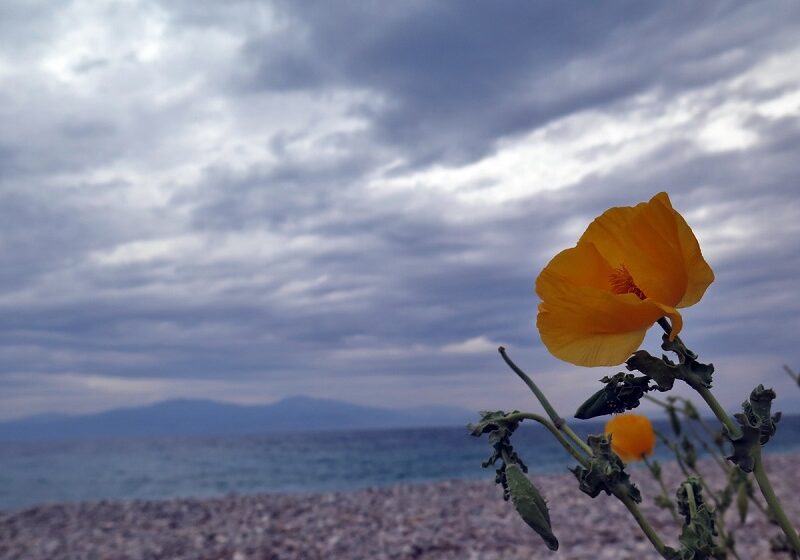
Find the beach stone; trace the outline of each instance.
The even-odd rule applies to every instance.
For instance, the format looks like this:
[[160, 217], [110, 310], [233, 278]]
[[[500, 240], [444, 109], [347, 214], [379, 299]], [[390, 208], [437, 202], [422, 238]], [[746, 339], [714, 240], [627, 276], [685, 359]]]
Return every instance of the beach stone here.
[[[29, 560], [361, 560], [529, 560], [534, 559], [575, 560], [655, 560], [659, 558], [624, 507], [615, 498], [602, 495], [593, 500], [579, 491], [573, 475], [536, 475], [531, 475], [548, 500], [554, 531], [561, 544], [558, 552], [550, 552], [535, 533], [518, 517], [511, 503], [502, 501], [502, 490], [489, 479], [482, 481], [448, 481], [324, 494], [230, 496], [208, 499], [189, 498], [160, 501], [109, 502], [42, 505], [15, 512], [0, 513], [0, 559]], [[733, 510], [727, 518], [728, 528], [736, 532], [737, 548], [742, 559], [775, 560], [789, 558], [769, 551], [769, 539], [779, 531], [754, 507], [741, 527]], [[800, 520], [800, 501], [792, 499], [800, 493], [800, 477], [795, 466], [798, 455], [767, 455], [767, 467], [791, 519]], [[640, 508], [668, 543], [675, 547], [679, 530], [668, 511], [653, 505], [658, 488], [643, 468], [631, 468], [631, 475], [645, 497]], [[698, 463], [712, 487], [720, 488], [724, 481], [720, 470], [711, 462]], [[683, 478], [676, 465], [667, 463], [663, 468], [667, 486], [673, 490]]]

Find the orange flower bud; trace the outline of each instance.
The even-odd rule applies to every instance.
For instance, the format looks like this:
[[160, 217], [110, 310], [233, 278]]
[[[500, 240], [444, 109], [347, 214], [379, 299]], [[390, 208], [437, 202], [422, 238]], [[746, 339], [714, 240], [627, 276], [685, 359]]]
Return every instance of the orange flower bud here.
[[642, 460], [643, 456], [651, 455], [655, 446], [655, 434], [651, 422], [646, 416], [629, 413], [614, 416], [608, 421], [605, 427], [605, 433], [611, 436], [611, 442], [612, 450], [626, 463]]

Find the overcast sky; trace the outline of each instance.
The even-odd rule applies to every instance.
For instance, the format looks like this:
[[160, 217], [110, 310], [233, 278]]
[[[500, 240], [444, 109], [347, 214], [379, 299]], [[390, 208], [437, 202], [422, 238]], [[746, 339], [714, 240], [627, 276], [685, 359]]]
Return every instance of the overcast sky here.
[[[535, 278], [554, 253], [573, 245], [590, 221], [609, 206], [636, 204], [665, 189], [695, 232], [717, 279], [700, 303], [684, 313], [686, 343], [717, 366], [716, 389], [725, 406], [734, 407], [761, 381], [779, 390], [778, 408], [799, 410], [800, 391], [780, 369], [783, 362], [800, 368], [800, 6], [799, 2], [610, 2], [594, 13], [578, 2], [385, 1], [254, 2], [4, 1], [0, 13], [0, 419], [53, 411], [85, 412], [185, 396], [256, 404], [299, 394], [391, 407], [438, 403], [474, 408], [537, 408], [495, 351], [501, 343], [569, 415], [613, 368], [578, 368], [549, 357], [535, 330]], [[654, 328], [644, 347], [659, 352]]]

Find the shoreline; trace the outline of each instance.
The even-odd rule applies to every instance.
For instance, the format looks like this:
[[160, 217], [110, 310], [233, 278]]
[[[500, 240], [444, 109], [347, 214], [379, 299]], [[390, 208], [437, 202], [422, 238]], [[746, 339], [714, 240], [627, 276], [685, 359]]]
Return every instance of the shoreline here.
[[[501, 488], [490, 481], [449, 480], [326, 493], [237, 495], [214, 498], [181, 498], [158, 501], [107, 501], [42, 505], [11, 512], [0, 512], [0, 558], [33, 560], [53, 558], [246, 560], [337, 559], [442, 559], [509, 560], [538, 558], [612, 560], [659, 559], [621, 503], [605, 494], [592, 499], [580, 492], [571, 474], [537, 474], [532, 470], [531, 477], [548, 500], [555, 534], [561, 543], [559, 551], [551, 554], [537, 536], [519, 519], [511, 504], [503, 501]], [[770, 553], [768, 539], [779, 532], [753, 507], [741, 531], [734, 506], [726, 517], [729, 529], [736, 531], [737, 549], [742, 558], [785, 559], [789, 556]], [[793, 464], [799, 454], [771, 454], [766, 457], [767, 467], [791, 519], [800, 519], [800, 501], [790, 499], [800, 491], [800, 479]], [[669, 544], [675, 545], [679, 531], [668, 511], [652, 505], [657, 488], [645, 469], [632, 469], [630, 474], [644, 495], [642, 510]], [[699, 466], [715, 489], [723, 484], [721, 472], [706, 460]], [[676, 488], [682, 478], [673, 462], [662, 465], [668, 488]]]

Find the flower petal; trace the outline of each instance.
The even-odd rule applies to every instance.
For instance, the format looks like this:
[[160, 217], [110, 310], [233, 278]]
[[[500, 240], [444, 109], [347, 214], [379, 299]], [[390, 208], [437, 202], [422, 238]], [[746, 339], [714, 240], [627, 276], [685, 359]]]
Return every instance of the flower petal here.
[[659, 193], [648, 202], [632, 207], [618, 207], [609, 209], [591, 223], [578, 243], [592, 243], [613, 268], [625, 266], [638, 286], [648, 297], [671, 307], [684, 307], [696, 303], [713, 280], [713, 273], [703, 258], [696, 239], [692, 231], [680, 215], [673, 209], [667, 193]]
[[[618, 295], [591, 287], [574, 287], [570, 290], [548, 284], [539, 308], [537, 324], [543, 343], [554, 356], [571, 363], [584, 366], [607, 366], [621, 364], [639, 347], [648, 328], [667, 312], [678, 329], [681, 323], [679, 312], [649, 299], [641, 300], [633, 294]], [[545, 284], [537, 283], [537, 287], [545, 288]]]
[[610, 291], [610, 279], [614, 270], [592, 243], [584, 243], [558, 253], [542, 271], [536, 281], [536, 291], [542, 300], [546, 300], [551, 296], [567, 295], [577, 287], [591, 287], [606, 291]]
[[672, 341], [675, 339], [682, 329], [683, 323], [682, 317], [676, 309], [659, 303], [652, 300], [645, 300], [656, 306], [663, 311], [663, 315], [668, 317], [671, 322], [671, 329], [669, 333], [669, 340]]
[[648, 328], [663, 315], [673, 320], [669, 339], [674, 339], [682, 328], [682, 317], [676, 308], [688, 306], [698, 302], [715, 276], [701, 254], [696, 238], [684, 219], [673, 209], [667, 193], [659, 193], [649, 201], [633, 207], [618, 207], [609, 209], [591, 223], [577, 245], [556, 255], [537, 278], [535, 291], [542, 298], [537, 323], [543, 342], [555, 356], [575, 364], [590, 366], [621, 364], [641, 343]]
[[[693, 232], [682, 216], [673, 210], [679, 242], [687, 273], [687, 283], [686, 290], [682, 298], [675, 306], [680, 308], [692, 306], [701, 299], [709, 285], [714, 281], [715, 277], [713, 271], [703, 257], [699, 244]], [[664, 203], [672, 209], [668, 196], [664, 193], [660, 193], [665, 199]]]

